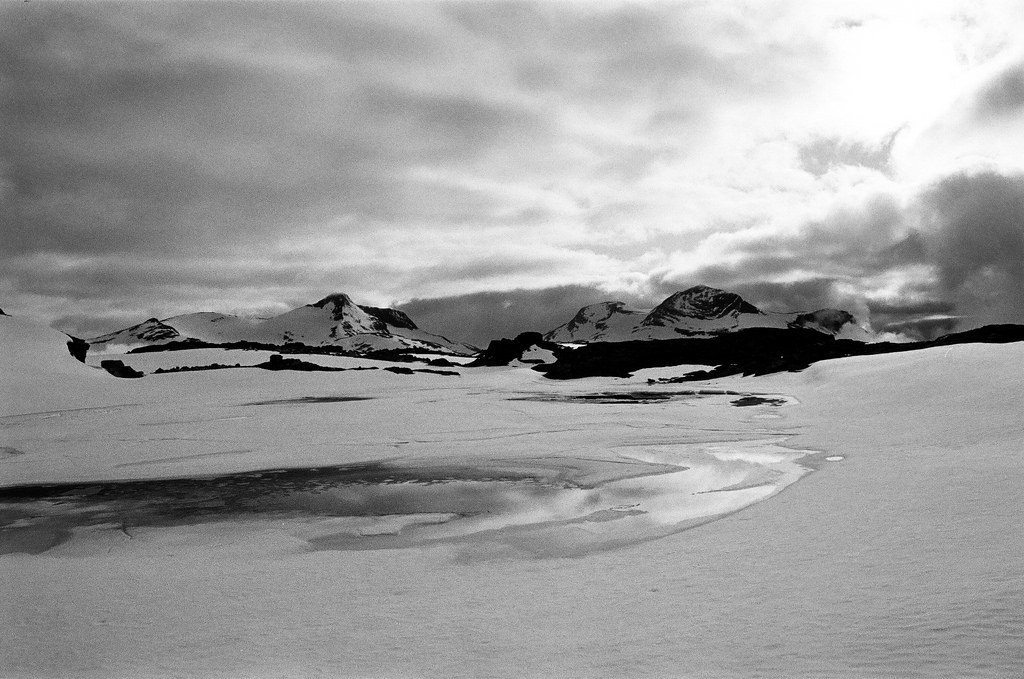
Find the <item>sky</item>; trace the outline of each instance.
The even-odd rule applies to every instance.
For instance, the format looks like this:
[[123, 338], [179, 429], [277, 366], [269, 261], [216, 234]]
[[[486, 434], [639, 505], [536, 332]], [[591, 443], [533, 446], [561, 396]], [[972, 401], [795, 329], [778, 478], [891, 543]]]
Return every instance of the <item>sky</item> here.
[[847, 309], [876, 330], [921, 338], [995, 322], [1024, 321], [1024, 1], [537, 2], [57, 3], [35, 0], [0, 3], [0, 307], [86, 337], [142, 321], [202, 310], [269, 316], [344, 291], [360, 304], [402, 307], [422, 328], [470, 341], [559, 326], [585, 304], [614, 299], [648, 309], [673, 292], [700, 283], [734, 291], [765, 310]]

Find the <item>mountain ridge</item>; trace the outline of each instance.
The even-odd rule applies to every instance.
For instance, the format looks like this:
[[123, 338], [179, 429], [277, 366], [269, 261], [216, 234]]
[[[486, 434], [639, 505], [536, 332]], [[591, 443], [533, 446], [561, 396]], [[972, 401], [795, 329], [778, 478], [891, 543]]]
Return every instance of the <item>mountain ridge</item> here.
[[602, 302], [581, 308], [570, 321], [543, 334], [545, 341], [568, 343], [612, 342], [677, 339], [683, 337], [711, 337], [748, 328], [803, 328], [835, 336], [844, 335], [851, 339], [869, 340], [869, 331], [857, 325], [855, 317], [847, 311], [836, 309], [824, 309], [802, 313], [794, 312], [784, 313], [764, 312], [735, 293], [723, 291], [706, 285], [698, 285], [672, 294], [650, 311], [627, 309], [623, 302]]
[[86, 339], [95, 351], [136, 348], [175, 343], [229, 344], [243, 342], [267, 345], [303, 344], [316, 347], [332, 346], [344, 351], [361, 352], [390, 351], [419, 351], [444, 354], [471, 355], [477, 351], [476, 347], [422, 330], [403, 312], [394, 309], [359, 305], [345, 293], [333, 293], [313, 303], [301, 306], [268, 318], [248, 318], [208, 311], [183, 314], [162, 319], [152, 318], [134, 326]]

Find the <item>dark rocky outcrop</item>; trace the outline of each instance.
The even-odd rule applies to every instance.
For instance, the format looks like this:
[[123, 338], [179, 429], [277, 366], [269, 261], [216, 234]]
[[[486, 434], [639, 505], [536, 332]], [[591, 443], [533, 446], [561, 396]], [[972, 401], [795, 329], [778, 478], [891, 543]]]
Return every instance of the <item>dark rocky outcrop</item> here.
[[127, 352], [129, 354], [163, 352], [207, 348], [235, 350], [273, 351], [283, 354], [300, 354], [342, 356], [397, 362], [417, 362], [440, 366], [445, 365], [454, 366], [458, 365], [441, 358], [428, 360], [417, 355], [414, 349], [386, 349], [353, 351], [330, 345], [314, 346], [296, 342], [291, 342], [281, 345], [246, 341], [223, 343], [212, 343], [190, 338], [186, 340], [168, 342], [163, 344], [137, 347]]
[[145, 374], [127, 365], [120, 360], [107, 359], [101, 361], [100, 366], [102, 368], [112, 375], [119, 378], [141, 378]]
[[76, 359], [84, 363], [90, 344], [79, 338], [69, 336], [69, 340], [67, 344], [69, 352]]
[[420, 369], [414, 369], [402, 366], [391, 366], [383, 368], [382, 370], [396, 374], [409, 375], [420, 373], [434, 374], [452, 376], [461, 376], [460, 372], [448, 370]]
[[666, 340], [593, 343], [557, 354], [556, 362], [533, 368], [554, 379], [569, 379], [592, 376], [628, 376], [639, 369], [677, 365], [702, 365], [713, 366], [708, 370], [694, 371], [678, 377], [657, 381], [667, 383], [712, 379], [732, 375], [761, 375], [785, 371], [800, 371], [818, 361], [842, 357], [900, 352], [972, 342], [1001, 343], [1024, 341], [1024, 325], [996, 325], [944, 336], [934, 341], [899, 343], [884, 342], [870, 343], [846, 339], [837, 339], [831, 335], [805, 328], [750, 328], [709, 338], [686, 338]]
[[993, 324], [970, 330], [943, 335], [930, 342], [931, 345], [943, 346], [967, 343], [1006, 343], [1024, 341], [1024, 325], [1012, 324]]
[[392, 308], [382, 308], [360, 305], [360, 309], [391, 327], [414, 330], [418, 329], [410, 317], [403, 312]]
[[797, 315], [788, 325], [792, 328], [800, 328], [819, 329], [834, 334], [838, 334], [845, 325], [857, 322], [855, 317], [848, 312], [838, 309], [821, 309], [817, 311]]
[[535, 347], [552, 351], [556, 355], [567, 350], [557, 344], [544, 340], [540, 332], [524, 332], [512, 339], [504, 338], [491, 341], [486, 349], [480, 353], [474, 362], [468, 363], [468, 367], [497, 366], [509, 365], [513, 360], [521, 360], [525, 352]]
[[804, 368], [815, 360], [844, 354], [845, 345], [831, 336], [805, 329], [752, 328], [709, 338], [685, 338], [666, 340], [643, 340], [607, 343], [592, 343], [561, 354], [555, 363], [534, 368], [555, 379], [566, 379], [589, 376], [628, 376], [638, 369], [688, 364], [724, 367], [726, 374], [759, 374]]
[[232, 365], [213, 363], [208, 365], [190, 366], [178, 366], [167, 368], [157, 368], [152, 374], [162, 374], [182, 372], [190, 372], [227, 369], [248, 367], [237, 363]]
[[263, 363], [258, 364], [254, 367], [275, 371], [287, 370], [296, 371], [341, 371], [345, 369], [340, 368], [323, 366], [309, 362], [294, 358], [285, 358], [281, 355], [275, 354], [270, 356], [268, 361]]
[[[193, 338], [182, 339], [161, 344], [147, 345], [137, 347], [125, 352], [129, 354], [185, 350], [205, 348], [228, 348], [232, 345], [224, 344], [217, 344], [204, 341]], [[254, 345], [255, 346], [261, 347], [265, 345]]]

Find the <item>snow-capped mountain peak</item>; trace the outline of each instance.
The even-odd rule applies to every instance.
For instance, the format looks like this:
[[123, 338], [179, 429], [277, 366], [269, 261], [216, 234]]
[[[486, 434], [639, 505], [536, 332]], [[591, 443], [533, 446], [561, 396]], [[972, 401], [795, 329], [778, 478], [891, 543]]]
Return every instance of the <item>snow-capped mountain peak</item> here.
[[181, 334], [173, 327], [155, 318], [150, 318], [134, 326], [118, 331], [99, 336], [88, 340], [90, 344], [121, 345], [130, 345], [142, 343], [157, 344], [182, 339]]
[[307, 309], [322, 309], [330, 315], [330, 320], [336, 323], [332, 328], [332, 336], [349, 336], [362, 333], [380, 333], [387, 334], [389, 330], [386, 323], [375, 316], [368, 313], [358, 305], [354, 303], [348, 295], [343, 293], [335, 293], [324, 298], [313, 304], [289, 313], [296, 314]]
[[[827, 334], [848, 336], [857, 325], [851, 313], [836, 309], [825, 309], [808, 313], [766, 313], [736, 294], [704, 285], [696, 286], [674, 293], [649, 312], [627, 310], [621, 302], [605, 302], [584, 307], [567, 323], [547, 333], [545, 339], [560, 343], [669, 339], [683, 337], [709, 337], [748, 328], [806, 328]], [[868, 337], [867, 331], [861, 331], [861, 336]]]
[[609, 301], [582, 307], [569, 322], [547, 333], [543, 338], [548, 341], [561, 342], [613, 340], [620, 339], [644, 316], [645, 312], [627, 309], [624, 303], [619, 301]]
[[394, 309], [358, 305], [345, 293], [335, 293], [315, 302], [270, 318], [245, 318], [211, 312], [191, 313], [160, 320], [153, 319], [127, 329], [89, 340], [96, 351], [103, 351], [110, 347], [129, 348], [191, 339], [214, 344], [248, 342], [278, 346], [297, 343], [313, 346], [335, 346], [348, 351], [403, 350], [464, 354], [475, 354], [476, 348], [420, 330], [406, 314]]
[[672, 325], [685, 318], [708, 321], [730, 317], [735, 318], [740, 314], [761, 314], [761, 311], [738, 295], [704, 285], [697, 285], [686, 290], [674, 293], [657, 306], [640, 324], [647, 326], [663, 326]]
[[351, 299], [347, 294], [341, 293], [334, 293], [308, 306], [324, 309], [330, 312], [334, 320], [340, 320], [345, 316], [349, 314], [359, 314], [360, 309]]
[[308, 306], [324, 309], [330, 313], [332, 320], [340, 322], [350, 328], [370, 332], [388, 333], [389, 329], [401, 329], [416, 330], [417, 326], [406, 314], [395, 309], [375, 307], [355, 304], [347, 294], [341, 293], [334, 293]]

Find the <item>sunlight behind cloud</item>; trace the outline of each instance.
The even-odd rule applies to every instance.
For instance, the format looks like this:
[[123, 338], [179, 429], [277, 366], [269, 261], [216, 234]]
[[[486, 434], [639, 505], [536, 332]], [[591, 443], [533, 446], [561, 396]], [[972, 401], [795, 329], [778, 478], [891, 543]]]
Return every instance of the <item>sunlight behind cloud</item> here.
[[[0, 153], [3, 303], [15, 309], [45, 299], [46, 319], [73, 330], [84, 307], [105, 318], [142, 309], [156, 317], [184, 307], [245, 309], [313, 301], [330, 291], [347, 291], [367, 303], [569, 285], [648, 296], [649, 305], [672, 284], [767, 285], [802, 284], [801, 300], [817, 289], [822, 305], [853, 295], [901, 294], [882, 278], [899, 279], [904, 266], [947, 266], [926, 235], [914, 236], [915, 206], [935, 185], [966, 170], [1016, 176], [1024, 154], [1022, 53], [1017, 39], [1024, 15], [1018, 2], [777, 2], [667, 3], [282, 3], [136, 6], [19, 3], [2, 8], [0, 82], [9, 83]], [[892, 199], [891, 229], [880, 229], [874, 205]], [[62, 257], [81, 262], [70, 277], [51, 264]], [[997, 292], [1016, 288], [998, 276], [985, 284]], [[948, 289], [935, 288], [931, 300], [950, 302]], [[153, 261], [174, 263], [139, 276]]]

